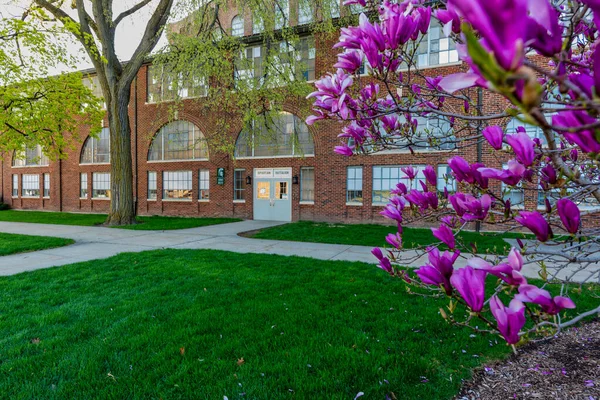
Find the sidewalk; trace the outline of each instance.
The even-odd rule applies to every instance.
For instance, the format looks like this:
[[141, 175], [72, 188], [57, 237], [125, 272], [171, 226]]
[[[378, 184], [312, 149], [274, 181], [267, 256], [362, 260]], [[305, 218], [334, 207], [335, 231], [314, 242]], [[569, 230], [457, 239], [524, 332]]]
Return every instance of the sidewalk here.
[[[238, 233], [261, 229], [282, 224], [277, 222], [248, 220], [240, 222], [180, 230], [162, 231], [139, 231], [109, 228], [8, 222], [0, 222], [0, 232], [31, 235], [63, 237], [73, 239], [77, 243], [65, 247], [0, 257], [0, 276], [110, 257], [122, 253], [171, 248], [176, 249], [205, 249], [222, 250], [243, 253], [257, 253], [309, 257], [324, 260], [360, 261], [370, 263], [378, 262], [371, 253], [372, 247], [366, 246], [326, 244], [255, 239], [238, 236]], [[427, 257], [416, 258], [417, 253], [408, 249], [404, 254], [415, 259], [409, 266], [418, 267], [427, 263]], [[526, 277], [538, 277], [536, 265], [524, 266], [523, 272]], [[466, 261], [460, 257], [456, 262], [455, 267], [463, 267]], [[593, 267], [600, 270], [600, 265]], [[573, 265], [572, 271], [578, 269]]]

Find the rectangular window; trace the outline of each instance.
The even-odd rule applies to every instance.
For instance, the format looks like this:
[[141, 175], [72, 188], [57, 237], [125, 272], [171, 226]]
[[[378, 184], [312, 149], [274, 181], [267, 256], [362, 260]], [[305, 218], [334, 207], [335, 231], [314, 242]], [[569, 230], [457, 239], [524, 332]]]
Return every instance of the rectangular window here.
[[22, 197], [40, 197], [40, 176], [36, 174], [23, 174], [22, 177]]
[[163, 171], [163, 199], [167, 200], [171, 199], [184, 200], [192, 200], [192, 171]]
[[209, 200], [209, 185], [210, 187], [209, 178], [209, 170], [207, 169], [201, 169], [203, 170], [199, 170], [199, 200]]
[[418, 181], [426, 182], [423, 172], [425, 166], [421, 165], [416, 166], [412, 165], [413, 168], [416, 172], [416, 178], [411, 182], [409, 178], [400, 170], [406, 166], [373, 166], [373, 185], [372, 200], [373, 204], [384, 204], [389, 201], [390, 191], [393, 188], [400, 182], [406, 185], [407, 189], [422, 189]]
[[313, 11], [312, 6], [310, 0], [300, 0], [298, 3], [299, 7], [298, 20], [298, 25], [310, 24], [313, 20]]
[[182, 73], [176, 74], [164, 70], [162, 66], [154, 66], [150, 65], [147, 70], [147, 103], [153, 103], [171, 101], [179, 98], [183, 99], [207, 96], [208, 90], [208, 85], [205, 78], [189, 74], [187, 75]]
[[458, 62], [458, 53], [456, 49], [456, 43], [450, 38], [445, 37], [441, 24], [432, 23], [429, 28], [428, 32], [419, 39], [421, 39], [418, 43], [418, 48], [415, 56], [417, 61], [417, 66], [420, 67], [432, 66]]
[[322, 4], [325, 4], [326, 10], [329, 14], [331, 18], [339, 18], [340, 16], [340, 1], [338, 0], [328, 0]]
[[[502, 193], [504, 202], [505, 201], [510, 199], [511, 207], [524, 207], [524, 190], [522, 186], [522, 182], [520, 182], [515, 186], [510, 186], [502, 183]], [[509, 165], [504, 164], [502, 169], [507, 169]]]
[[300, 171], [301, 178], [300, 181], [300, 201], [307, 202], [314, 202], [314, 168], [310, 167], [303, 167]]
[[87, 198], [88, 196], [88, 174], [86, 173], [81, 173], [80, 176], [80, 198]]
[[283, 0], [275, 3], [275, 29], [280, 29], [284, 27], [289, 25], [289, 0]]
[[450, 171], [452, 171], [448, 165], [449, 164], [439, 164], [437, 168], [437, 192], [444, 192], [445, 187], [450, 194], [456, 192], [456, 180]]
[[13, 175], [12, 176], [12, 197], [18, 197], [19, 189], [19, 176], [15, 174]]
[[347, 167], [347, 174], [346, 197], [346, 202], [356, 204], [363, 204], [363, 167], [359, 166], [354, 166], [352, 167]]
[[50, 197], [50, 174], [48, 173], [44, 173], [43, 178], [44, 176], [44, 184], [43, 197], [48, 198]]
[[93, 173], [92, 190], [92, 198], [101, 199], [109, 199], [111, 196], [111, 173]]
[[149, 171], [148, 174], [148, 200], [156, 200], [157, 198], [157, 173], [153, 171]]
[[245, 169], [236, 169], [234, 172], [234, 201], [241, 201], [245, 200], [245, 179], [244, 177], [245, 173]]
[[236, 86], [243, 82], [251, 87], [261, 87], [264, 78], [263, 73], [263, 67], [264, 49], [261, 45], [255, 46], [247, 47], [240, 52], [240, 56], [235, 60], [235, 84]]

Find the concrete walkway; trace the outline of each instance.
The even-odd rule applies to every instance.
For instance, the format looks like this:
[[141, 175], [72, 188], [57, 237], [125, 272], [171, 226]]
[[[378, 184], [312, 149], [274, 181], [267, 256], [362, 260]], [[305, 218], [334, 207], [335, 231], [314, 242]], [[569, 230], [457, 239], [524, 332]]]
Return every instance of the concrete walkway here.
[[[240, 222], [180, 230], [160, 231], [141, 231], [95, 227], [4, 222], [0, 222], [0, 232], [69, 238], [75, 240], [75, 244], [65, 247], [0, 257], [0, 276], [86, 261], [111, 257], [120, 253], [162, 249], [205, 249], [222, 250], [243, 253], [255, 253], [310, 257], [325, 260], [361, 261], [371, 263], [377, 262], [371, 252], [372, 246], [341, 245], [254, 239], [238, 236], [239, 233], [280, 225], [276, 222], [247, 220]], [[418, 267], [427, 263], [426, 255], [419, 257], [415, 251], [408, 250], [403, 253], [403, 258], [412, 260], [404, 265]], [[538, 266], [535, 264], [525, 265], [522, 272], [528, 277], [538, 277]], [[577, 271], [577, 266], [573, 265], [559, 275], [565, 276]], [[465, 265], [466, 260], [460, 257], [454, 265], [459, 268]], [[584, 280], [589, 274], [578, 273], [572, 278]], [[592, 269], [600, 271], [600, 266], [596, 265]]]

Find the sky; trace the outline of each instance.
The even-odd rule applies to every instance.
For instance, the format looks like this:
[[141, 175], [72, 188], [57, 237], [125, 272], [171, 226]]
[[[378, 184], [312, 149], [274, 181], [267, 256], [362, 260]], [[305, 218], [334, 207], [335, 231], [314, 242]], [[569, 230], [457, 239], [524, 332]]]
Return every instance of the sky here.
[[[159, 1], [160, 0], [153, 0], [152, 2], [141, 9], [131, 16], [124, 19], [117, 27], [115, 44], [117, 55], [121, 61], [128, 61], [136, 48], [143, 34], [146, 24]], [[31, 0], [14, 0], [8, 5], [6, 0], [0, 2], [0, 13], [3, 17], [12, 16], [18, 16], [22, 15], [23, 11], [31, 2]], [[82, 47], [77, 41], [66, 42], [70, 53], [78, 56], [79, 61], [76, 66], [78, 70], [92, 68], [92, 65]], [[134, 6], [140, 0], [114, 0], [113, 9], [113, 15], [116, 17], [121, 12]], [[166, 39], [164, 34], [156, 47], [155, 51], [166, 45]], [[62, 9], [76, 18], [76, 10], [71, 10], [69, 6], [63, 6]], [[52, 71], [58, 73], [73, 70], [61, 65], [57, 71]], [[70, 5], [70, 0], [64, 2]], [[170, 22], [176, 21], [173, 18]]]

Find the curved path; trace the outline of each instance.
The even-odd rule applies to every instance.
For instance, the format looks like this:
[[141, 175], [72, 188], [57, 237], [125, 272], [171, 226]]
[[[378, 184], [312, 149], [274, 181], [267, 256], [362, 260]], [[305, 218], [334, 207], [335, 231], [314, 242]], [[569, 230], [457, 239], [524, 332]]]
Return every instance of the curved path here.
[[[309, 257], [325, 260], [361, 261], [376, 264], [376, 259], [371, 255], [371, 246], [342, 245], [255, 239], [238, 236], [239, 233], [266, 228], [282, 224], [278, 222], [246, 220], [246, 221], [179, 230], [159, 231], [141, 231], [95, 227], [6, 222], [0, 222], [0, 232], [31, 235], [63, 237], [76, 240], [75, 244], [64, 247], [0, 257], [0, 276], [109, 257], [122, 253], [170, 248], [175, 249], [205, 249], [222, 250], [243, 253], [258, 253]], [[538, 269], [534, 266], [530, 265], [523, 268], [524, 275], [531, 277], [538, 277]], [[409, 266], [418, 267], [427, 263], [426, 257], [421, 257]], [[459, 258], [454, 266], [461, 267], [465, 265], [465, 259]], [[415, 251], [407, 250], [406, 252], [416, 256]], [[594, 267], [600, 270], [600, 266]]]

